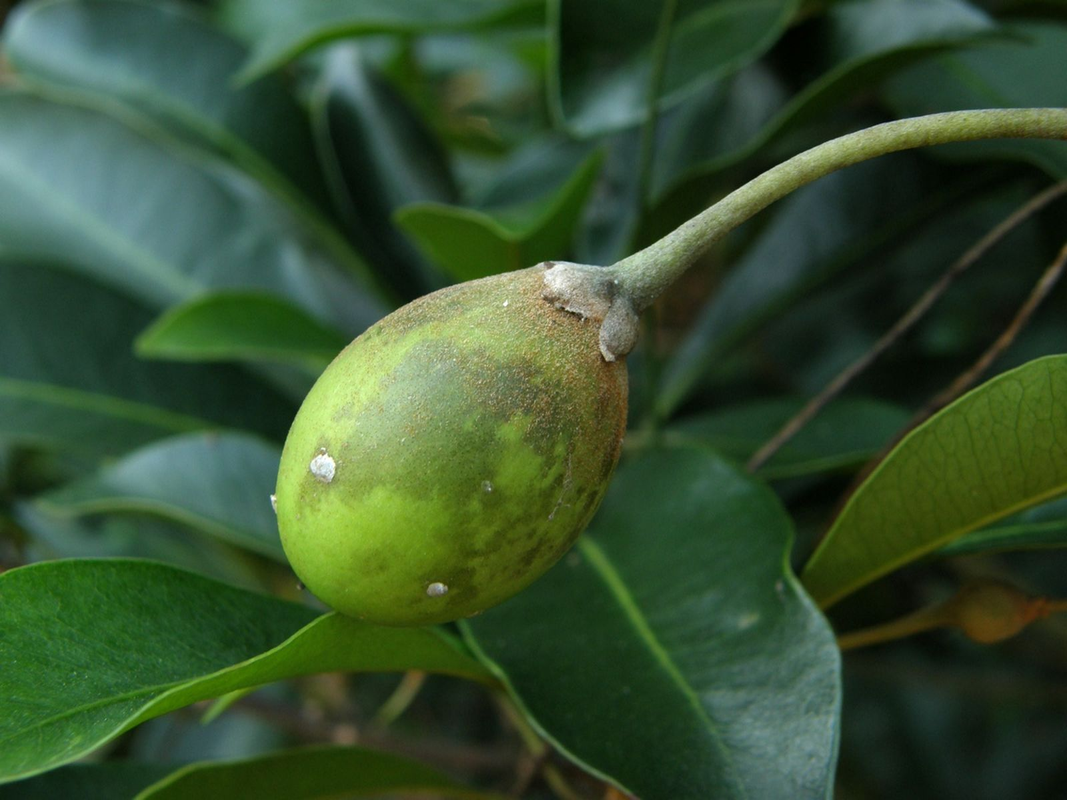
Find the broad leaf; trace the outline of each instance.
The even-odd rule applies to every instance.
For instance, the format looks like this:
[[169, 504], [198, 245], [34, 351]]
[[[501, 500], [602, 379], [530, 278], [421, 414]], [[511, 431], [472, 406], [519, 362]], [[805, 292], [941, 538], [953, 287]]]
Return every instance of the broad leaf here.
[[381, 305], [338, 268], [334, 252], [326, 252], [308, 229], [277, 199], [223, 160], [172, 139], [143, 119], [120, 119], [89, 107], [24, 91], [0, 92], [0, 239], [11, 253], [70, 265], [160, 308], [215, 288], [250, 288], [279, 295], [355, 334], [380, 316]]
[[337, 45], [327, 53], [326, 64], [313, 95], [312, 118], [318, 146], [335, 201], [362, 254], [379, 267], [391, 284], [407, 296], [414, 296], [444, 285], [444, 277], [427, 263], [395, 225], [391, 215], [403, 205], [427, 201], [453, 203], [459, 198], [443, 147], [398, 91], [363, 57], [355, 46]]
[[285, 562], [270, 498], [273, 492], [281, 449], [250, 436], [235, 434], [197, 433], [157, 442], [101, 468], [98, 473], [38, 496], [38, 501], [46, 512], [75, 516], [98, 513], [143, 512], [157, 515], [195, 528], [223, 540]]
[[721, 170], [761, 150], [772, 141], [806, 123], [846, 97], [899, 70], [939, 52], [987, 41], [998, 29], [986, 13], [960, 0], [862, 0], [831, 5], [809, 36], [817, 37], [822, 46], [803, 49], [805, 71], [817, 66], [820, 74], [792, 97], [784, 97], [784, 91], [764, 65], [754, 65], [726, 81], [722, 80], [681, 106], [665, 123], [656, 161], [656, 187], [661, 193], [695, 175]]
[[56, 800], [60, 798], [76, 798], [80, 800], [127, 800], [134, 797], [143, 789], [165, 778], [174, 769], [168, 764], [146, 764], [124, 761], [95, 764], [74, 764], [6, 786], [0, 792], [4, 800]]
[[[562, 256], [568, 251], [582, 211], [600, 167], [601, 154], [593, 153], [577, 163], [547, 195], [538, 198], [538, 189], [543, 187], [547, 175], [556, 176], [541, 162], [538, 176], [528, 172], [536, 163], [526, 154], [514, 173], [529, 179], [521, 181], [510, 175], [504, 188], [499, 187], [486, 198], [484, 208], [476, 209], [433, 203], [422, 203], [406, 206], [397, 212], [396, 221], [440, 267], [456, 281], [470, 280], [525, 267]], [[550, 147], [558, 152], [555, 161], [570, 164], [576, 149], [572, 146]], [[516, 204], [513, 188], [524, 183], [528, 201]]]
[[951, 557], [981, 553], [991, 553], [1030, 549], [1067, 547], [1067, 499], [1060, 499], [1024, 511], [983, 529], [969, 533], [938, 550], [935, 555], [939, 557]]
[[839, 699], [838, 652], [828, 625], [799, 588], [785, 564], [792, 537], [790, 522], [771, 492], [702, 447], [687, 447], [647, 451], [620, 467], [592, 528], [564, 560], [525, 592], [463, 624], [472, 643], [504, 681], [537, 727], [571, 758], [645, 800], [698, 798], [829, 797], [833, 781]]
[[1049, 356], [1000, 375], [963, 396], [908, 435], [854, 493], [802, 573], [803, 582], [814, 598], [825, 608], [869, 582], [998, 519], [1067, 492], [1067, 403], [1067, 356]]
[[272, 77], [238, 89], [231, 79], [247, 55], [245, 47], [210, 26], [187, 5], [137, 0], [50, 0], [19, 5], [4, 28], [4, 48], [15, 70], [23, 77], [115, 98], [186, 129], [212, 144], [261, 179], [289, 192], [294, 184], [315, 200], [324, 201], [325, 194], [306, 117], [279, 79]]
[[[842, 469], [861, 464], [876, 454], [907, 421], [910, 415], [906, 410], [883, 402], [864, 399], [842, 399], [832, 402], [775, 454], [758, 472], [763, 478], [776, 479]], [[703, 443], [722, 454], [740, 461], [748, 459], [803, 407], [803, 403], [793, 400], [765, 400], [723, 409], [705, 414], [682, 418], [665, 429], [664, 436]]]
[[[638, 124], [647, 112], [653, 46], [665, 4], [610, 0], [552, 0], [550, 7], [555, 52], [550, 83], [554, 108], [566, 125], [579, 136], [590, 137]], [[699, 87], [731, 73], [758, 57], [772, 46], [796, 12], [796, 0], [750, 0], [740, 3], [729, 0], [678, 0], [673, 22], [659, 100], [663, 108], [679, 101]]]
[[413, 794], [461, 800], [504, 800], [501, 795], [480, 792], [465, 787], [436, 770], [410, 759], [388, 753], [353, 747], [321, 746], [288, 750], [238, 761], [196, 763], [182, 768], [138, 794], [135, 800], [183, 800], [194, 797], [200, 800], [259, 800], [270, 796], [290, 800], [331, 800], [335, 798], [380, 797], [387, 793]]
[[248, 360], [286, 363], [318, 374], [347, 343], [347, 339], [336, 331], [326, 327], [303, 311], [274, 296], [260, 293], [230, 291], [203, 295], [170, 309], [136, 339], [136, 351], [141, 357], [185, 361], [227, 361]]
[[[1006, 31], [1015, 35], [1014, 39], [971, 52], [946, 55], [910, 70], [888, 82], [886, 97], [902, 116], [960, 109], [1002, 107], [1067, 107], [1067, 60], [1062, 56], [1067, 49], [1067, 27], [1056, 23], [1027, 22], [1006, 26]], [[937, 152], [967, 159], [1009, 158], [1032, 163], [1057, 178], [1067, 177], [1067, 147], [1058, 142], [1022, 140], [995, 140], [941, 148]]]
[[253, 40], [253, 52], [240, 74], [245, 81], [253, 80], [317, 45], [345, 37], [384, 33], [407, 34], [476, 29], [500, 24], [536, 22], [540, 15], [539, 0], [406, 0], [402, 3], [391, 0], [292, 0], [279, 4], [266, 0], [225, 0], [219, 13], [223, 24]]
[[134, 338], [152, 320], [152, 313], [134, 301], [82, 277], [43, 266], [0, 262], [0, 438], [23, 444], [106, 454], [120, 453], [157, 438], [188, 431], [225, 426], [258, 430], [280, 436], [291, 421], [293, 408], [287, 401], [248, 375], [229, 367], [150, 363], [135, 358], [131, 351]]
[[260, 563], [221, 540], [193, 532], [184, 524], [149, 513], [123, 513], [73, 517], [68, 513], [53, 511], [35, 499], [16, 503], [11, 514], [19, 527], [29, 535], [25, 547], [26, 563], [73, 558], [124, 558], [149, 559], [194, 572], [226, 583], [255, 591], [262, 591], [267, 585], [263, 580], [270, 574]]
[[138, 723], [183, 706], [239, 689], [324, 671], [386, 671], [418, 669], [486, 680], [484, 669], [435, 629], [377, 628], [332, 613], [322, 616], [303, 606], [255, 594], [157, 563], [126, 560], [69, 560], [21, 567], [0, 575], [0, 660], [6, 666], [0, 675], [0, 782], [26, 777], [75, 760]]

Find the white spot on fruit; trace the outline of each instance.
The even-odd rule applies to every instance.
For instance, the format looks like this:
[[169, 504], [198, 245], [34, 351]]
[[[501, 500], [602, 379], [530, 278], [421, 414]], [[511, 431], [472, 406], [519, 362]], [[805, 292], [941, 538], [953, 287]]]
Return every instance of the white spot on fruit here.
[[432, 582], [426, 589], [426, 594], [430, 597], [441, 597], [447, 594], [450, 588], [445, 584], [441, 582]]
[[311, 461], [309, 465], [309, 469], [311, 473], [315, 478], [324, 483], [329, 483], [333, 480], [336, 470], [336, 462], [327, 452], [325, 448], [321, 448], [319, 452]]
[[486, 480], [482, 482], [482, 490], [487, 493], [491, 493], [494, 489], [494, 488], [491, 482]]
[[271, 506], [275, 514], [277, 514], [277, 498], [275, 494], [270, 494], [270, 500]]

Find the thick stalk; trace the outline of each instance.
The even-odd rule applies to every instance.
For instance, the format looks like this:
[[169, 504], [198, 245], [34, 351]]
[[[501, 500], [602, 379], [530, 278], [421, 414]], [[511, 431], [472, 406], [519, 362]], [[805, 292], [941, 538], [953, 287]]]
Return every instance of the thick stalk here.
[[755, 178], [657, 242], [608, 268], [618, 296], [625, 297], [634, 311], [639, 312], [649, 305], [709, 248], [726, 234], [772, 203], [804, 185], [839, 169], [885, 154], [924, 146], [1000, 138], [1020, 138], [1067, 139], [1067, 109], [1044, 108], [1040, 109], [1000, 109], [949, 112], [889, 122], [837, 138], [799, 154]]

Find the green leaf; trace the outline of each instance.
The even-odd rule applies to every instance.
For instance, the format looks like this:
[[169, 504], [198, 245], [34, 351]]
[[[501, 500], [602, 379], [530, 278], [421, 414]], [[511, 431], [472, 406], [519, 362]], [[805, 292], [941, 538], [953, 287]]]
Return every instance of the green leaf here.
[[225, 0], [219, 13], [223, 24], [254, 39], [254, 50], [238, 77], [245, 81], [254, 80], [315, 46], [341, 38], [385, 33], [408, 34], [478, 29], [510, 23], [528, 23], [538, 20], [543, 3], [539, 0], [407, 0], [401, 3], [385, 0], [290, 0], [282, 4], [260, 0]]
[[0, 92], [0, 237], [6, 250], [21, 256], [69, 265], [160, 308], [207, 291], [238, 287], [265, 291], [282, 297], [354, 334], [381, 316], [381, 304], [364, 289], [360, 289], [285, 206], [244, 174], [217, 157], [174, 140], [145, 120], [123, 115], [116, 106], [106, 114], [87, 106], [24, 91]]
[[22, 444], [100, 454], [118, 454], [158, 438], [198, 429], [228, 426], [281, 434], [292, 419], [293, 407], [271, 389], [231, 367], [149, 363], [134, 358], [131, 351], [134, 337], [149, 323], [153, 315], [138, 303], [84, 278], [40, 265], [27, 265], [0, 261], [0, 439]]
[[1067, 547], [1067, 499], [1060, 499], [1023, 511], [986, 528], [969, 533], [943, 547], [935, 553], [939, 557], [952, 557], [982, 553], [992, 553], [1031, 549]]
[[144, 788], [164, 779], [174, 767], [164, 764], [146, 764], [124, 761], [95, 764], [74, 764], [4, 787], [0, 792], [4, 800], [56, 800], [60, 798], [76, 798], [80, 800], [126, 800], [133, 797]]
[[216, 361], [247, 360], [280, 362], [303, 368], [317, 375], [347, 343], [346, 337], [326, 327], [303, 311], [274, 296], [260, 293], [229, 291], [203, 295], [170, 309], [137, 338], [136, 353], [142, 357], [186, 361]]
[[146, 788], [136, 796], [136, 800], [183, 800], [194, 797], [203, 800], [259, 800], [270, 796], [290, 800], [329, 800], [340, 797], [380, 797], [385, 793], [423, 794], [430, 793], [435, 797], [463, 800], [503, 800], [503, 796], [468, 789], [445, 775], [416, 761], [388, 753], [353, 747], [321, 746], [294, 749], [237, 761], [196, 763], [182, 768], [166, 778]]
[[236, 434], [197, 433], [157, 442], [101, 468], [98, 473], [37, 496], [45, 512], [75, 516], [100, 513], [146, 512], [178, 522], [285, 563], [271, 502], [281, 449], [251, 436]]
[[[583, 0], [579, 2], [551, 1], [550, 8], [554, 51], [550, 79], [553, 106], [560, 119], [578, 136], [591, 137], [637, 124], [646, 116], [651, 68], [651, 53], [662, 15], [662, 4], [612, 0]], [[738, 70], [771, 47], [794, 15], [799, 4], [793, 0], [678, 0], [658, 101], [662, 109], [678, 102], [702, 86]]]
[[313, 94], [311, 113], [316, 139], [335, 200], [361, 253], [384, 273], [391, 284], [406, 296], [414, 296], [442, 286], [445, 280], [418, 252], [396, 226], [391, 215], [401, 206], [421, 201], [454, 202], [459, 198], [444, 148], [401, 95], [353, 46], [338, 45], [328, 51], [324, 68]]
[[188, 527], [161, 517], [137, 513], [129, 513], [76, 517], [52, 511], [36, 500], [17, 502], [13, 507], [13, 517], [18, 526], [29, 535], [25, 550], [27, 563], [70, 558], [94, 558], [109, 557], [151, 559], [254, 591], [264, 590], [266, 572], [260, 564], [220, 540], [190, 532]]
[[[841, 399], [830, 403], [760, 469], [759, 474], [766, 479], [781, 479], [846, 468], [861, 464], [879, 452], [881, 448], [908, 420], [910, 415], [906, 410], [884, 402], [868, 399]], [[739, 461], [747, 460], [805, 405], [797, 400], [765, 400], [752, 402], [700, 415], [682, 418], [663, 431], [664, 436], [703, 443], [722, 454]]]
[[[488, 198], [484, 210], [433, 203], [419, 203], [403, 207], [396, 213], [396, 221], [441, 268], [457, 281], [466, 281], [525, 267], [562, 256], [567, 251], [601, 165], [601, 153], [588, 154], [547, 196], [536, 198], [537, 183], [527, 183], [526, 188], [535, 198], [524, 203], [506, 205], [501, 201], [513, 199], [512, 187], [520, 182], [510, 175], [506, 189], [499, 187]], [[522, 166], [516, 172], [522, 176], [535, 162], [524, 153]], [[573, 154], [575, 147], [566, 145], [558, 150]]]
[[717, 83], [682, 106], [665, 124], [656, 159], [655, 186], [659, 194], [696, 176], [719, 171], [746, 158], [823, 113], [845, 98], [930, 55], [986, 41], [997, 33], [998, 27], [984, 12], [960, 0], [862, 0], [831, 5], [810, 35], [822, 43], [822, 47], [802, 49], [804, 71], [810, 71], [816, 61], [820, 74], [790, 98], [763, 64], [752, 66], [728, 80]]
[[317, 672], [426, 670], [486, 681], [486, 671], [436, 629], [379, 628], [333, 614], [321, 616], [303, 606], [255, 594], [157, 563], [126, 560], [72, 560], [42, 563], [0, 574], [0, 662], [6, 665], [0, 677], [0, 783], [26, 777], [79, 758], [140, 722], [192, 703], [244, 688]]
[[621, 465], [591, 529], [563, 561], [523, 593], [463, 624], [471, 642], [504, 681], [536, 726], [567, 756], [644, 800], [700, 798], [829, 797], [833, 781], [839, 701], [839, 655], [829, 626], [799, 588], [785, 563], [792, 537], [790, 521], [770, 491], [704, 448], [688, 447], [647, 451]]
[[321, 203], [326, 196], [306, 116], [278, 78], [272, 77], [238, 89], [230, 80], [248, 54], [245, 47], [210, 26], [188, 5], [133, 0], [48, 0], [19, 5], [4, 28], [4, 49], [15, 70], [25, 78], [115, 98], [185, 129], [217, 148], [260, 179], [291, 195], [294, 186]]
[[1049, 356], [1002, 374], [960, 398], [908, 435], [854, 493], [802, 573], [802, 580], [812, 595], [824, 608], [864, 585], [920, 557], [998, 519], [1067, 492], [1067, 402], [1067, 356]]
[[[1067, 60], [1062, 57], [1067, 48], [1067, 27], [1049, 22], [1026, 22], [1005, 26], [1006, 31], [1017, 36], [1017, 41], [999, 43], [972, 52], [951, 54], [913, 68], [891, 80], [886, 88], [886, 97], [901, 116], [908, 116], [960, 109], [1006, 107], [1067, 107]], [[1057, 142], [1021, 140], [999, 140], [938, 148], [938, 152], [960, 159], [1012, 159], [1034, 164], [1056, 178], [1067, 177], [1067, 149]]]
[[821, 281], [895, 240], [922, 210], [923, 197], [930, 192], [920, 179], [912, 155], [867, 162], [829, 176], [785, 198], [755, 243], [738, 259], [665, 367], [655, 412], [664, 420], [683, 402], [703, 375], [732, 347], [761, 324]]

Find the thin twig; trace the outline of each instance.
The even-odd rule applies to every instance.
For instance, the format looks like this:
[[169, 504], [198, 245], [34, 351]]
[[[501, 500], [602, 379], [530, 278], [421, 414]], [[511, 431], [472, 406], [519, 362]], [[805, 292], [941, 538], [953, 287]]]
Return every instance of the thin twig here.
[[751, 473], [758, 470], [805, 426], [856, 377], [860, 374], [915, 325], [948, 289], [956, 279], [983, 257], [989, 250], [1030, 217], [1067, 192], [1067, 179], [1054, 185], [1032, 198], [1014, 211], [968, 249], [868, 351], [836, 375], [819, 394], [814, 397], [779, 429], [749, 460], [746, 467]]
[[1058, 281], [1067, 265], [1067, 244], [1065, 244], [1051, 264], [1046, 269], [1007, 327], [977, 360], [945, 389], [932, 399], [903, 426], [875, 457], [870, 460], [857, 474], [837, 505], [838, 512], [855, 490], [904, 437], [938, 411], [967, 391], [984, 373], [995, 360], [1010, 346]]
[[[423, 737], [416, 739], [397, 736], [387, 731], [360, 728], [358, 738], [360, 745], [408, 756], [448, 770], [467, 772], [486, 770], [503, 771], [512, 769], [517, 755], [514, 747], [469, 746], [452, 740]], [[311, 742], [336, 742], [340, 739], [346, 739], [351, 725], [311, 719], [296, 707], [270, 700], [258, 695], [250, 695], [236, 702], [233, 708], [267, 720], [300, 739]]]
[[373, 718], [373, 723], [382, 727], [386, 727], [391, 724], [403, 714], [415, 699], [425, 682], [427, 675], [426, 671], [416, 670], [408, 670], [393, 692], [383, 703]]

